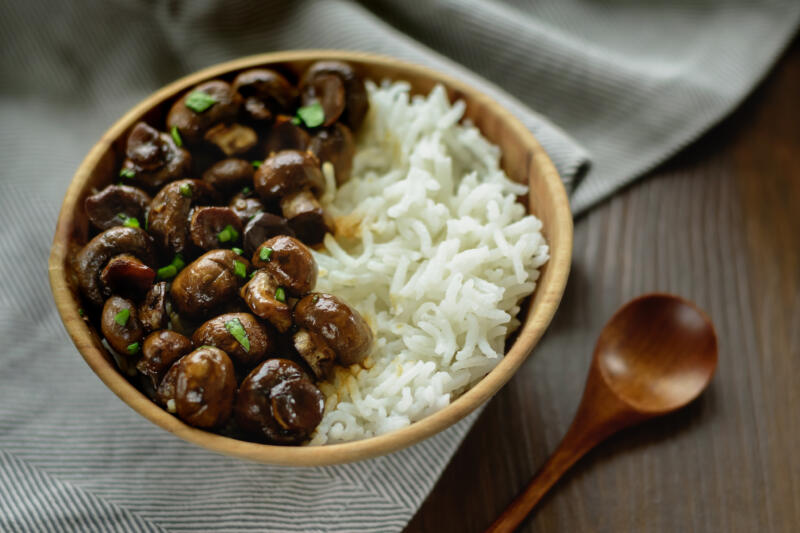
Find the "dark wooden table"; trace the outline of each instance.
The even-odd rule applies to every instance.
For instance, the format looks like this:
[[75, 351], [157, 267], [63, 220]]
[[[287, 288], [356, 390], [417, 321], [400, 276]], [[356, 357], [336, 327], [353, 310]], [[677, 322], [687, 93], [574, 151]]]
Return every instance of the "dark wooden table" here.
[[683, 411], [619, 434], [589, 454], [545, 498], [521, 529], [530, 532], [696, 532], [800, 532], [800, 40], [796, 40], [768, 77], [738, 111], [670, 162], [576, 221], [573, 269], [562, 304], [547, 334], [520, 371], [489, 404], [407, 530], [411, 531], [471, 533], [484, 530], [525, 485], [563, 436], [578, 403], [597, 333], [617, 307], [639, 294], [664, 290], [691, 298], [710, 314], [717, 329], [720, 350], [718, 370], [707, 393]]

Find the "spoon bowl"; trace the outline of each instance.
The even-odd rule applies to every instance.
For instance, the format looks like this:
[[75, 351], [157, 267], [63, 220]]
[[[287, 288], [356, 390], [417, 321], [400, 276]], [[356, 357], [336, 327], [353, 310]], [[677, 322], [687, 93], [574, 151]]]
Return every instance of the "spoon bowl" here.
[[681, 407], [692, 401], [704, 390], [711, 378], [717, 363], [717, 340], [708, 316], [691, 303], [674, 295], [652, 294], [635, 299], [624, 306], [611, 318], [599, 337], [594, 354], [600, 374], [608, 387], [617, 397], [638, 411], [655, 414], [668, 412]]
[[708, 386], [717, 364], [717, 343], [715, 331], [709, 318], [692, 303], [679, 297], [666, 294], [648, 294], [633, 300], [616, 312], [603, 329], [597, 342], [582, 399], [572, 423], [560, 444], [527, 487], [489, 528], [488, 532], [510, 532], [516, 528], [546, 493], [574, 463], [595, 446], [619, 430], [680, 408], [692, 401]]

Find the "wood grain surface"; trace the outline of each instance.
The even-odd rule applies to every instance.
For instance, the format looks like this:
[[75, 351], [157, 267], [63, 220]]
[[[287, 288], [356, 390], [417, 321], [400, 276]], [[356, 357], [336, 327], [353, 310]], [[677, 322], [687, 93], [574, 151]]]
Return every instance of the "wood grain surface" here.
[[765, 81], [736, 113], [667, 164], [576, 221], [573, 268], [563, 303], [543, 340], [515, 377], [489, 404], [435, 488], [409, 526], [407, 531], [468, 533], [485, 529], [526, 484], [562, 438], [578, 404], [597, 334], [616, 308], [640, 293], [666, 290], [690, 298], [711, 315], [719, 337], [719, 365], [709, 391], [685, 410], [620, 433], [586, 456], [545, 498], [520, 530], [529, 532], [620, 531], [653, 532], [792, 532], [800, 527], [800, 117], [800, 43], [797, 39]]

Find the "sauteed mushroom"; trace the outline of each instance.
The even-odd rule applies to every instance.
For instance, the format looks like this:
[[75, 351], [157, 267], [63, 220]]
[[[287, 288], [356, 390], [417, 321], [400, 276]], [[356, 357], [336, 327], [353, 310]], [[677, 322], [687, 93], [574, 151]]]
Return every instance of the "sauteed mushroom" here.
[[220, 123], [208, 129], [204, 135], [204, 139], [208, 142], [214, 145], [223, 153], [229, 157], [246, 153], [256, 145], [258, 140], [256, 132], [251, 128], [238, 123], [230, 124]]
[[208, 129], [219, 123], [228, 123], [234, 121], [241, 103], [241, 96], [232, 90], [229, 84], [220, 80], [211, 80], [198, 85], [186, 93], [172, 105], [167, 117], [167, 125], [169, 129], [176, 128], [181, 138], [189, 144], [199, 143]]
[[137, 258], [129, 254], [122, 254], [112, 258], [103, 269], [100, 277], [102, 284], [113, 292], [126, 294], [135, 297], [147, 292], [155, 278], [156, 272]]
[[276, 118], [269, 132], [265, 146], [265, 153], [268, 155], [284, 150], [294, 150], [305, 151], [310, 142], [310, 136], [303, 128], [294, 123], [293, 117], [285, 115], [279, 115]]
[[282, 444], [296, 444], [306, 439], [321, 421], [324, 407], [324, 396], [297, 364], [285, 359], [271, 359], [264, 362], [253, 370], [241, 384], [235, 403], [235, 418], [240, 427], [251, 435], [270, 442]]
[[321, 242], [326, 232], [332, 232], [333, 222], [311, 191], [306, 189], [286, 194], [280, 201], [282, 211], [294, 233], [302, 241], [311, 245]]
[[182, 315], [193, 318], [202, 318], [207, 316], [228, 303], [237, 296], [240, 284], [246, 279], [249, 268], [249, 261], [230, 250], [219, 249], [207, 252], [184, 268], [174, 279], [170, 291], [171, 299], [176, 310]]
[[294, 231], [290, 228], [286, 219], [271, 213], [263, 212], [257, 214], [249, 220], [244, 230], [244, 250], [247, 255], [251, 255], [263, 242], [272, 237], [278, 235], [285, 235], [294, 236]]
[[164, 250], [170, 250], [177, 253], [183, 252], [186, 248], [189, 241], [190, 221], [189, 217], [192, 205], [199, 203], [208, 205], [216, 202], [216, 191], [205, 181], [189, 179], [185, 179], [169, 183], [160, 190], [151, 203], [148, 228], [158, 245]]
[[[240, 192], [233, 196], [230, 201], [229, 206], [239, 218], [243, 226], [244, 226], [257, 215], [265, 210], [264, 204], [256, 197]], [[246, 229], [245, 231], [245, 240], [246, 238]]]
[[333, 165], [336, 182], [340, 185], [349, 180], [351, 174], [353, 159], [355, 152], [355, 143], [350, 129], [341, 123], [337, 123], [330, 127], [319, 130], [312, 138], [308, 149], [323, 163], [328, 161]]
[[292, 237], [284, 235], [280, 235], [265, 241], [255, 252], [252, 257], [253, 268], [262, 268], [271, 274], [276, 283], [285, 289], [289, 295], [300, 297], [312, 290], [316, 283], [318, 270], [317, 265], [311, 253], [303, 243]]
[[297, 96], [297, 90], [281, 75], [274, 70], [266, 69], [252, 69], [240, 73], [234, 80], [232, 89], [240, 94], [244, 102], [244, 111], [251, 119], [260, 121], [271, 119], [275, 113], [291, 111], [294, 107]]
[[84, 204], [86, 213], [91, 223], [101, 231], [117, 225], [131, 225], [135, 219], [135, 225], [144, 224], [144, 217], [151, 200], [150, 196], [138, 188], [125, 185], [109, 185], [99, 192], [86, 198]]
[[266, 159], [254, 173], [254, 183], [256, 191], [262, 199], [266, 201], [279, 198], [289, 193], [306, 188], [312, 189], [315, 193], [320, 194], [324, 191], [325, 187], [324, 177], [320, 169], [319, 160], [312, 153], [293, 150], [282, 150]]
[[284, 333], [288, 330], [292, 323], [291, 309], [288, 304], [288, 297], [285, 291], [267, 271], [262, 269], [257, 271], [250, 280], [241, 290], [241, 296], [254, 314], [259, 317], [269, 321], [279, 332]]
[[142, 357], [137, 363], [136, 367], [143, 374], [151, 379], [153, 386], [157, 388], [161, 380], [173, 363], [192, 349], [192, 342], [186, 337], [176, 332], [168, 330], [160, 330], [152, 333], [145, 338], [142, 347]]
[[363, 80], [358, 76], [350, 65], [339, 61], [318, 61], [310, 66], [305, 73], [300, 85], [300, 89], [304, 105], [309, 105], [317, 101], [321, 104], [325, 113], [324, 126], [329, 126], [335, 122], [341, 117], [342, 121], [351, 128], [356, 129], [360, 126], [368, 110], [369, 105], [367, 93]]
[[170, 369], [162, 380], [157, 392], [158, 398], [168, 409], [190, 425], [205, 428], [219, 427], [227, 421], [231, 414], [236, 386], [234, 367], [228, 355], [220, 349], [209, 346], [203, 346], [180, 358]]
[[101, 331], [111, 347], [120, 354], [126, 356], [138, 355], [141, 347], [140, 342], [143, 335], [143, 331], [137, 315], [137, 308], [132, 301], [116, 296], [111, 296], [105, 303], [101, 316]]
[[127, 140], [126, 151], [127, 158], [124, 162], [120, 174], [124, 178], [130, 178], [149, 188], [157, 188], [170, 181], [184, 177], [191, 167], [191, 156], [188, 151], [178, 146], [172, 136], [166, 133], [160, 132], [143, 122], [139, 122], [134, 126]]
[[199, 207], [194, 209], [190, 224], [190, 234], [192, 242], [200, 249], [208, 250], [236, 245], [242, 232], [242, 224], [236, 213], [228, 207]]
[[218, 347], [227, 353], [236, 364], [246, 368], [250, 368], [264, 359], [273, 348], [268, 330], [250, 313], [227, 313], [208, 320], [197, 329], [192, 336], [192, 341], [196, 346], [207, 345]]
[[203, 180], [211, 185], [221, 193], [228, 194], [241, 189], [246, 186], [252, 186], [254, 170], [253, 165], [249, 162], [242, 159], [234, 158], [227, 158], [218, 162], [205, 171], [202, 177]]
[[79, 287], [86, 298], [95, 305], [99, 306], [103, 304], [104, 297], [110, 294], [109, 289], [103, 290], [100, 278], [102, 269], [112, 257], [122, 254], [128, 253], [142, 260], [145, 264], [150, 265], [154, 264], [154, 252], [152, 239], [146, 232], [139, 228], [115, 226], [97, 235], [79, 251], [75, 258], [73, 265]]
[[139, 307], [139, 318], [142, 324], [144, 331], [148, 333], [162, 329], [167, 326], [168, 316], [166, 308], [167, 290], [167, 283], [162, 281], [152, 285], [145, 296], [143, 301]]
[[[372, 332], [363, 317], [341, 300], [332, 295], [323, 293], [312, 293], [301, 299], [296, 305], [294, 311], [294, 320], [299, 329], [293, 337], [298, 352], [312, 365], [307, 356], [325, 352], [324, 347], [318, 343], [322, 341], [335, 352], [339, 363], [346, 366], [359, 363], [367, 357], [371, 348], [373, 337]], [[301, 333], [304, 329], [311, 334], [306, 338]]]

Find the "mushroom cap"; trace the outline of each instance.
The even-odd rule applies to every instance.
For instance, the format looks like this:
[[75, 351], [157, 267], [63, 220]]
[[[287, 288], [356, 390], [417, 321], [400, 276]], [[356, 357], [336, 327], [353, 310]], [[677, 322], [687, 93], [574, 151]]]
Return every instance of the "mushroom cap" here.
[[248, 261], [231, 250], [223, 249], [216, 249], [202, 255], [179, 272], [171, 284], [170, 295], [174, 306], [179, 314], [192, 318], [203, 318], [215, 312], [235, 298], [239, 291], [239, 286], [247, 278], [242, 278], [235, 273], [235, 261], [245, 264], [245, 272], [249, 271], [250, 266]]
[[92, 304], [99, 306], [103, 304], [105, 295], [110, 295], [110, 291], [103, 289], [100, 278], [102, 269], [112, 257], [126, 253], [135, 256], [150, 266], [154, 265], [155, 259], [153, 240], [145, 231], [139, 228], [120, 226], [114, 226], [97, 235], [78, 252], [73, 261], [73, 269], [76, 275], [78, 285], [84, 295]]
[[315, 133], [310, 142], [309, 150], [317, 156], [321, 163], [330, 162], [333, 166], [337, 184], [341, 185], [349, 180], [352, 169], [353, 159], [355, 152], [355, 142], [350, 129], [342, 123], [336, 123], [332, 127], [321, 129]]
[[222, 193], [228, 194], [241, 189], [246, 186], [252, 186], [254, 171], [252, 163], [243, 159], [235, 158], [227, 158], [216, 163], [203, 173], [202, 179], [209, 184]]
[[304, 103], [320, 97], [315, 96], [315, 79], [325, 76], [335, 75], [341, 78], [344, 85], [346, 96], [345, 108], [341, 114], [341, 120], [355, 131], [360, 126], [369, 108], [369, 102], [366, 88], [362, 79], [349, 64], [343, 62], [326, 60], [313, 63], [306, 71], [300, 83], [300, 90], [304, 98]]
[[322, 242], [326, 233], [332, 233], [334, 225], [331, 218], [310, 190], [304, 189], [287, 194], [281, 199], [280, 204], [282, 212], [294, 234], [303, 242], [312, 245]]
[[277, 235], [285, 235], [294, 236], [294, 231], [290, 228], [286, 219], [278, 215], [266, 212], [261, 212], [252, 217], [248, 222], [244, 230], [244, 250], [246, 254], [250, 255], [266, 240]]
[[[252, 261], [254, 268], [264, 268], [270, 273], [278, 284], [286, 289], [289, 294], [299, 297], [313, 290], [317, 279], [318, 267], [309, 249], [300, 241], [290, 236], [280, 235], [271, 238], [263, 243], [253, 254]], [[261, 251], [270, 248], [269, 258], [265, 260], [261, 259]]]
[[276, 294], [279, 286], [271, 274], [262, 269], [256, 271], [252, 277], [242, 288], [240, 294], [242, 298], [251, 311], [257, 316], [268, 321], [281, 333], [285, 333], [292, 326], [292, 312], [286, 297], [283, 302], [277, 299]]
[[[132, 355], [128, 350], [128, 346], [141, 340], [143, 335], [143, 330], [137, 316], [137, 309], [133, 301], [117, 296], [111, 296], [104, 304], [101, 316], [101, 331], [111, 347], [122, 356], [128, 357]], [[118, 322], [117, 318], [122, 312], [127, 312], [125, 319]]]
[[[242, 232], [242, 226], [241, 221], [237, 214], [229, 207], [198, 207], [193, 210], [190, 225], [190, 236], [193, 243], [202, 250], [208, 250], [237, 245]], [[236, 238], [231, 237], [225, 242], [221, 242], [218, 235], [229, 226], [236, 232]]]
[[295, 150], [283, 150], [272, 155], [265, 160], [256, 171], [254, 175], [254, 185], [257, 192], [264, 201], [279, 198], [289, 193], [310, 187], [316, 194], [321, 194], [325, 189], [324, 177], [320, 169], [320, 162], [312, 153]]
[[298, 364], [285, 359], [269, 359], [258, 366], [246, 377], [240, 386], [235, 405], [235, 417], [239, 426], [248, 433], [271, 442], [286, 444], [299, 443], [306, 439], [321, 421], [324, 408], [324, 397]]
[[100, 230], [104, 230], [114, 226], [123, 225], [125, 220], [119, 214], [129, 217], [136, 218], [140, 223], [144, 223], [144, 216], [151, 201], [150, 196], [139, 188], [125, 185], [109, 185], [99, 192], [86, 198], [84, 205], [86, 213], [91, 223]]
[[257, 68], [244, 71], [238, 74], [233, 83], [233, 89], [244, 99], [244, 111], [252, 120], [270, 120], [274, 114], [280, 112], [287, 112], [293, 110], [297, 96], [297, 90], [279, 73], [270, 69]]
[[279, 152], [283, 150], [294, 150], [305, 151], [310, 143], [310, 137], [307, 131], [299, 125], [295, 124], [292, 116], [284, 115], [278, 115], [275, 120], [268, 134], [264, 147], [264, 152], [268, 155]]
[[[250, 368], [264, 359], [274, 349], [267, 327], [261, 324], [256, 317], [248, 313], [226, 313], [211, 319], [202, 324], [192, 335], [192, 342], [197, 346], [208, 345], [218, 347], [227, 353], [236, 364], [246, 368]], [[243, 345], [232, 333], [227, 324], [237, 320], [241, 325], [246, 336], [247, 346]]]
[[230, 358], [223, 350], [209, 346], [203, 346], [184, 356], [174, 364], [177, 368], [174, 380], [174, 399], [178, 416], [191, 425], [204, 428], [218, 427], [224, 424], [230, 416], [232, 410], [236, 387], [235, 370]]
[[[230, 198], [229, 207], [235, 212], [244, 227], [257, 215], [265, 210], [265, 207], [259, 198], [239, 192]], [[246, 241], [247, 237], [247, 233], [245, 229], [244, 240]]]
[[322, 337], [336, 353], [341, 364], [346, 366], [359, 363], [367, 357], [372, 346], [373, 334], [363, 317], [356, 311], [335, 296], [323, 293], [311, 293], [302, 298], [296, 305], [294, 311], [294, 318], [296, 325], [300, 328], [304, 328]]
[[[218, 196], [215, 190], [205, 181], [190, 179], [185, 179], [168, 183], [158, 192], [151, 202], [148, 218], [148, 229], [161, 249], [179, 253], [184, 252], [189, 244], [190, 234], [190, 215], [192, 206], [198, 204], [211, 205], [217, 203]], [[184, 194], [188, 190], [189, 194]]]
[[157, 188], [170, 181], [184, 177], [191, 167], [191, 155], [187, 150], [177, 146], [171, 135], [157, 130], [143, 122], [139, 122], [134, 127], [128, 137], [126, 145], [126, 152], [127, 158], [123, 164], [123, 169], [132, 171], [136, 182], [148, 188]]
[[152, 285], [157, 273], [137, 258], [129, 254], [121, 254], [111, 258], [102, 271], [100, 277], [103, 286], [115, 293], [137, 297], [147, 292]]
[[[206, 131], [211, 127], [222, 122], [228, 123], [233, 121], [238, 113], [241, 103], [241, 97], [238, 93], [234, 92], [229, 84], [221, 80], [212, 80], [202, 83], [189, 90], [172, 105], [167, 117], [167, 129], [177, 128], [183, 140], [191, 145], [201, 142]], [[204, 110], [198, 112], [186, 106], [187, 99], [195, 92], [202, 92], [216, 100], [211, 106]]]
[[186, 337], [177, 332], [169, 330], [160, 330], [152, 333], [145, 338], [142, 347], [142, 357], [137, 363], [136, 367], [143, 374], [151, 379], [153, 386], [157, 388], [163, 376], [175, 361], [192, 350], [192, 342]]

